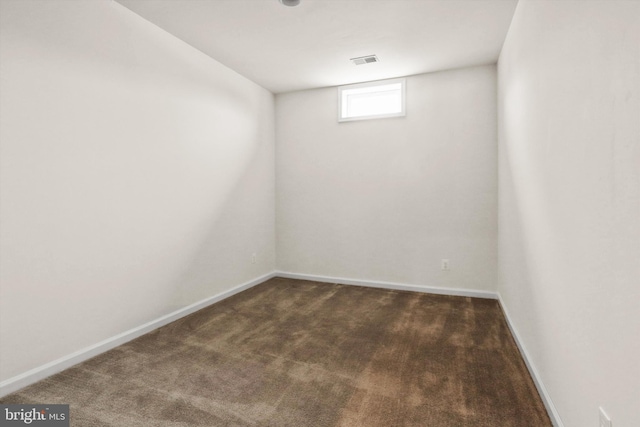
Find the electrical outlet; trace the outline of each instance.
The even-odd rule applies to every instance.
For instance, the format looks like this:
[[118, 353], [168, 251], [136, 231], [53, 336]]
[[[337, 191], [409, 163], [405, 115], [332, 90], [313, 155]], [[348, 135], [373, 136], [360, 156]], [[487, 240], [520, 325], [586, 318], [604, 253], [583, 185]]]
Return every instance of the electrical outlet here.
[[601, 406], [599, 409], [599, 427], [613, 427], [611, 419], [608, 416], [605, 412]]
[[450, 270], [450, 266], [449, 259], [442, 259], [441, 262], [441, 270], [445, 271], [449, 271]]
[[252, 253], [251, 258], [251, 262], [252, 264], [256, 264], [257, 260], [257, 255], [256, 253]]

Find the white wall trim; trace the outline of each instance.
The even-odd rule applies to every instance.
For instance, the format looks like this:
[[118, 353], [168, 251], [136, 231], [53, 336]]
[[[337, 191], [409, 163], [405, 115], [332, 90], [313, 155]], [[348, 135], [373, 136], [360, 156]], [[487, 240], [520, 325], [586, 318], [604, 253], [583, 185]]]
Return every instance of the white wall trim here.
[[536, 368], [528, 351], [527, 350], [521, 337], [512, 321], [506, 306], [499, 292], [497, 294], [499, 302], [505, 317], [507, 324], [523, 358], [536, 387], [540, 395], [550, 417], [554, 427], [564, 427], [560, 416], [554, 405], [548, 392], [542, 381], [539, 373]]
[[7, 395], [50, 376], [132, 340], [181, 318], [257, 285], [276, 276], [276, 272], [271, 272], [200, 301], [192, 304], [144, 324], [53, 361], [8, 379], [0, 383], [0, 397]]
[[276, 277], [349, 285], [447, 295], [494, 299], [498, 300], [505, 316], [506, 321], [541, 397], [553, 424], [557, 427], [564, 427], [560, 417], [520, 336], [512, 321], [503, 299], [498, 292], [464, 289], [448, 288], [346, 278], [306, 274], [278, 271], [274, 271], [200, 301], [88, 347], [4, 381], [0, 383], [0, 397], [7, 395], [100, 354], [213, 304]]
[[444, 295], [472, 297], [490, 299], [498, 299], [498, 295], [496, 292], [479, 290], [450, 288], [436, 287], [430, 286], [406, 284], [390, 282], [365, 280], [304, 274], [280, 271], [276, 271], [276, 276], [279, 277], [339, 284], [360, 286], [408, 291], [437, 294]]

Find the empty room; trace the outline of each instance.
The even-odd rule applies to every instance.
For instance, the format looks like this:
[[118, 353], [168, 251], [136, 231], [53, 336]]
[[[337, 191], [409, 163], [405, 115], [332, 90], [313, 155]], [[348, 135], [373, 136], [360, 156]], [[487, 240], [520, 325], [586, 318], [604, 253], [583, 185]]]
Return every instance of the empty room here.
[[491, 427], [640, 427], [640, 0], [0, 0], [0, 426], [46, 426]]

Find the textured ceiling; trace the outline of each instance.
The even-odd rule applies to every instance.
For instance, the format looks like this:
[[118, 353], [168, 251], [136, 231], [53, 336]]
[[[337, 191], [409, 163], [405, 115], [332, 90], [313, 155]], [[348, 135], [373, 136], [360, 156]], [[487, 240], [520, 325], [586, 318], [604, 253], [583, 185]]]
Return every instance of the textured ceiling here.
[[[274, 93], [382, 79], [496, 62], [518, 0], [302, 0], [298, 7], [284, 7], [276, 0], [116, 0], [122, 5]], [[370, 54], [378, 55], [380, 63], [354, 66], [348, 59]]]

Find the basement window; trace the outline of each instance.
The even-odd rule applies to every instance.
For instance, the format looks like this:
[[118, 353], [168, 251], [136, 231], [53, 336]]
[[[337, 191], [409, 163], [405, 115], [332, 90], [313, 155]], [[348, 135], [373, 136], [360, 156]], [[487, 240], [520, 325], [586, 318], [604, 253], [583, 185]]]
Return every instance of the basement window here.
[[338, 88], [339, 106], [339, 122], [395, 117], [405, 116], [405, 79], [396, 79], [343, 86]]

